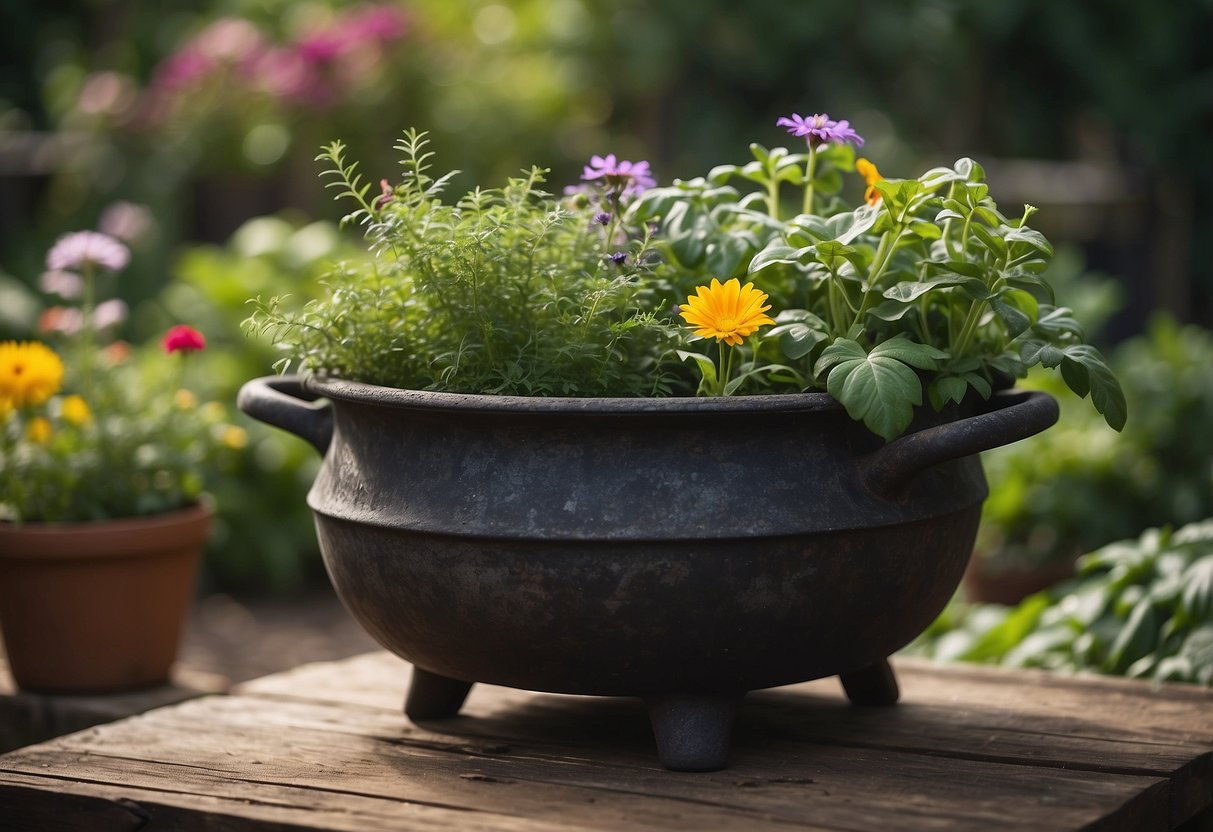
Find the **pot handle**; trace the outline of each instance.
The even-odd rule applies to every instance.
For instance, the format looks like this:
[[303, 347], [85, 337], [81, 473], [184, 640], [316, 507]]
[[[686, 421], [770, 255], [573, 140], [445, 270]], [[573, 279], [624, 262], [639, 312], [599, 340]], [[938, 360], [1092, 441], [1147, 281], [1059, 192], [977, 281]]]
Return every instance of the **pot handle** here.
[[237, 405], [240, 410], [256, 419], [294, 434], [308, 441], [323, 455], [327, 452], [334, 430], [332, 407], [328, 401], [317, 401], [319, 397], [306, 390], [300, 377], [288, 375], [262, 377], [248, 381], [241, 388], [237, 397]]
[[1060, 415], [1057, 401], [1047, 393], [1036, 391], [1008, 390], [996, 393], [991, 399], [992, 409], [974, 416], [943, 424], [901, 437], [867, 456], [861, 463], [861, 479], [872, 492], [888, 499], [897, 500], [904, 496], [905, 489], [914, 476], [935, 464], [964, 457], [1020, 440], [1039, 433], [1054, 424]]

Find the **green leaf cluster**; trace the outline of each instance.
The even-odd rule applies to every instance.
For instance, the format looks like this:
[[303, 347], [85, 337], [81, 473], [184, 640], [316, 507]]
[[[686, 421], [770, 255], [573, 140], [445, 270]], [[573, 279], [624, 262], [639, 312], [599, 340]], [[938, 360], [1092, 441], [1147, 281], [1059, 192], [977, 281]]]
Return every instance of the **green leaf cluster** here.
[[1150, 529], [1137, 538], [1113, 543], [1081, 558], [1078, 577], [1053, 589], [1030, 597], [1013, 608], [991, 606], [951, 607], [910, 650], [942, 660], [959, 660], [1068, 671], [1093, 670], [1108, 674], [1213, 685], [1213, 522], [1211, 518], [1174, 531]]
[[668, 318], [653, 311], [670, 309], [669, 294], [650, 273], [651, 243], [643, 231], [625, 235], [613, 219], [608, 229], [592, 221], [597, 209], [588, 202], [558, 201], [541, 189], [545, 172], [535, 167], [495, 189], [475, 188], [450, 205], [440, 198], [454, 172], [432, 178], [425, 135], [410, 129], [399, 143], [402, 177], [389, 194], [374, 197], [339, 141], [327, 147], [319, 158], [328, 164], [329, 185], [357, 207], [344, 220], [362, 228], [373, 256], [369, 262], [338, 266], [324, 279], [326, 295], [292, 311], [283, 297], [259, 303], [247, 326], [268, 334], [292, 356], [279, 365], [396, 387], [513, 395], [648, 396], [669, 392], [670, 379], [660, 360], [672, 351], [678, 335]]
[[[781, 316], [768, 336], [778, 339], [785, 361], [815, 388], [827, 391], [873, 431], [888, 440], [907, 429], [915, 409], [928, 401], [936, 410], [973, 396], [985, 398], [1037, 365], [1058, 370], [1072, 392], [1089, 399], [1114, 429], [1122, 429], [1128, 413], [1118, 381], [1067, 308], [1058, 305], [1045, 272], [1054, 250], [1045, 238], [1029, 226], [1030, 205], [1016, 218], [1003, 214], [989, 194], [981, 166], [967, 158], [914, 179], [878, 181], [876, 203], [850, 208], [839, 198], [844, 174], [854, 169], [854, 152], [844, 145], [826, 145], [813, 157], [752, 145], [753, 162], [715, 167], [707, 177], [648, 192], [632, 209], [641, 220], [660, 223], [659, 246], [677, 273], [671, 280], [741, 277], [768, 293]], [[813, 212], [782, 218], [781, 190], [785, 186], [812, 189]]]

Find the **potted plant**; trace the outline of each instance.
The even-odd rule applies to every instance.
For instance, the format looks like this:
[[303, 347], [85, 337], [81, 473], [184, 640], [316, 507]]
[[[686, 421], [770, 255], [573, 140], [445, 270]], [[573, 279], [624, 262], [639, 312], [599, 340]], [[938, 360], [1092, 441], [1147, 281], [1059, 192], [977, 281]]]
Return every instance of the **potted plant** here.
[[[1001, 389], [1033, 363], [1055, 366], [1116, 423], [1124, 417], [1116, 383], [1039, 275], [1049, 245], [1023, 221], [998, 214], [972, 161], [904, 181], [886, 181], [862, 163], [870, 191], [857, 209], [838, 197], [860, 139], [844, 121], [781, 119], [807, 141], [804, 154], [754, 147], [755, 162], [657, 189], [647, 163], [596, 156], [561, 200], [542, 192], [543, 170], [531, 169], [498, 190], [475, 189], [452, 205], [439, 198], [451, 175], [430, 176], [424, 136], [410, 130], [401, 143], [403, 178], [373, 193], [336, 142], [321, 156], [377, 256], [369, 268], [336, 268], [327, 295], [293, 311], [276, 299], [262, 302], [249, 323], [289, 351], [279, 366], [304, 375], [250, 381], [240, 394], [246, 412], [308, 438], [326, 457], [309, 497], [323, 554], [339, 595], [374, 637], [416, 666], [405, 710], [414, 720], [454, 714], [476, 680], [548, 691], [641, 696], [648, 703], [662, 763], [676, 770], [724, 766], [733, 713], [747, 690], [839, 673], [853, 702], [892, 704], [898, 689], [885, 658], [928, 625], [956, 588], [971, 549], [985, 486], [976, 452], [1041, 431], [1056, 419], [1055, 399]], [[800, 210], [785, 212], [780, 189], [801, 188]], [[758, 185], [748, 194], [727, 184], [735, 177]]]
[[42, 289], [78, 303], [53, 307], [42, 316], [41, 327], [48, 341], [0, 342], [0, 627], [12, 676], [23, 690], [60, 693], [107, 692], [166, 682], [193, 587], [197, 562], [214, 514], [204, 499], [202, 473], [208, 458], [225, 443], [240, 444], [218, 406], [202, 406], [182, 384], [185, 356], [204, 347], [203, 335], [187, 326], [173, 327], [162, 340], [169, 358], [116, 341], [104, 343], [126, 312], [120, 300], [95, 303], [98, 281], [128, 265], [129, 251], [117, 239], [89, 230], [63, 236], [49, 252]]

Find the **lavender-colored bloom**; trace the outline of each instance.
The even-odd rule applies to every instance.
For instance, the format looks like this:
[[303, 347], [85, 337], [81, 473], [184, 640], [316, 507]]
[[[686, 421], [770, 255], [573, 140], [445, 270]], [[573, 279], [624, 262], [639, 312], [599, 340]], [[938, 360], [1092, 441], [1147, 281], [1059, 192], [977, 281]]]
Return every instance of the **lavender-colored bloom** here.
[[78, 298], [83, 294], [83, 279], [73, 272], [61, 271], [56, 271], [43, 272], [39, 279], [39, 287], [44, 293], [58, 296], [68, 300]]
[[110, 299], [98, 304], [93, 312], [91, 324], [93, 329], [100, 331], [120, 324], [127, 319], [129, 310], [127, 304], [119, 299]]
[[90, 265], [100, 266], [113, 271], [119, 271], [128, 264], [130, 257], [129, 251], [122, 243], [107, 235], [90, 231], [81, 231], [64, 235], [56, 242], [47, 255], [47, 268], [52, 271], [69, 270], [80, 270]]
[[588, 181], [603, 179], [608, 186], [623, 186], [623, 193], [630, 195], [637, 194], [656, 185], [647, 161], [632, 162], [625, 160], [618, 160], [614, 153], [604, 157], [595, 155], [591, 159], [590, 164], [585, 166], [581, 179]]
[[98, 220], [98, 228], [100, 232], [128, 243], [138, 242], [145, 238], [152, 230], [155, 222], [150, 211], [146, 206], [125, 201], [118, 201], [107, 207]]
[[780, 117], [775, 124], [786, 128], [793, 135], [806, 138], [807, 142], [815, 148], [830, 143], [851, 143], [858, 147], [863, 147], [864, 139], [856, 133], [847, 120], [834, 121], [829, 118], [828, 114], [818, 114], [805, 118], [794, 112], [791, 117]]
[[607, 255], [607, 259], [608, 259], [615, 264], [620, 266], [624, 265], [627, 259], [628, 255], [627, 251], [620, 250]]
[[596, 214], [593, 219], [595, 223], [605, 226], [608, 225], [611, 219], [611, 214], [604, 211]]

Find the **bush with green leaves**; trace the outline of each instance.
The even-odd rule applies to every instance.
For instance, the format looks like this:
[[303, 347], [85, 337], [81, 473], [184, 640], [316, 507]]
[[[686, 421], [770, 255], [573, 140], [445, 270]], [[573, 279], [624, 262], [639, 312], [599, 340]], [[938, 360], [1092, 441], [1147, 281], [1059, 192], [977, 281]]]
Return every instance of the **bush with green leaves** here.
[[[1071, 561], [1080, 553], [1135, 535], [1152, 526], [1180, 526], [1213, 514], [1213, 406], [1213, 334], [1199, 326], [1182, 326], [1161, 314], [1151, 321], [1147, 333], [1122, 343], [1110, 354], [1110, 364], [1124, 385], [1125, 395], [1135, 416], [1119, 435], [1106, 430], [1094, 413], [1063, 398], [1060, 422], [1046, 433], [983, 455], [992, 490], [984, 508], [977, 549], [983, 570], [991, 575], [1008, 569]], [[1039, 373], [1029, 377], [1028, 385], [1057, 393], [1058, 380]]]
[[[910, 179], [884, 180], [869, 161], [860, 160], [869, 188], [866, 200], [854, 209], [841, 198], [845, 174], [856, 169], [855, 151], [841, 140], [823, 140], [810, 133], [807, 154], [753, 144], [751, 163], [714, 167], [707, 176], [648, 191], [631, 209], [637, 219], [661, 224], [654, 240], [676, 271], [696, 278], [742, 276], [769, 294], [779, 310], [771, 336], [778, 337], [785, 359], [812, 388], [827, 390], [856, 419], [887, 440], [903, 432], [926, 398], [937, 410], [972, 393], [984, 398], [1038, 365], [1058, 371], [1073, 393], [1088, 397], [1111, 426], [1119, 430], [1127, 420], [1120, 386], [1067, 307], [1059, 306], [1044, 272], [1054, 249], [1027, 221], [1035, 210], [1027, 205], [1018, 217], [1003, 215], [990, 195], [981, 166], [968, 158]], [[799, 212], [784, 220], [782, 194], [790, 186], [803, 194]]]
[[941, 660], [958, 660], [1066, 671], [1090, 671], [1166, 681], [1184, 681], [1213, 686], [1213, 518], [1182, 527], [1177, 531], [1150, 529], [1138, 538], [1113, 543], [1080, 558], [1077, 578], [1027, 598], [1016, 607], [954, 603], [908, 651]]
[[370, 263], [339, 266], [324, 279], [326, 294], [293, 313], [279, 296], [259, 305], [249, 324], [291, 351], [280, 365], [390, 386], [495, 394], [585, 396], [648, 396], [669, 392], [670, 382], [659, 361], [677, 342], [671, 323], [657, 314], [669, 293], [642, 279], [649, 274], [649, 242], [644, 235], [617, 244], [617, 215], [612, 215], [596, 227], [596, 209], [585, 200], [579, 208], [541, 191], [545, 172], [535, 167], [498, 189], [474, 189], [451, 205], [439, 199], [454, 172], [431, 178], [425, 135], [410, 130], [398, 145], [403, 171], [401, 182], [372, 197], [339, 141], [324, 150], [332, 185], [357, 207], [345, 220], [363, 227], [374, 258]]

